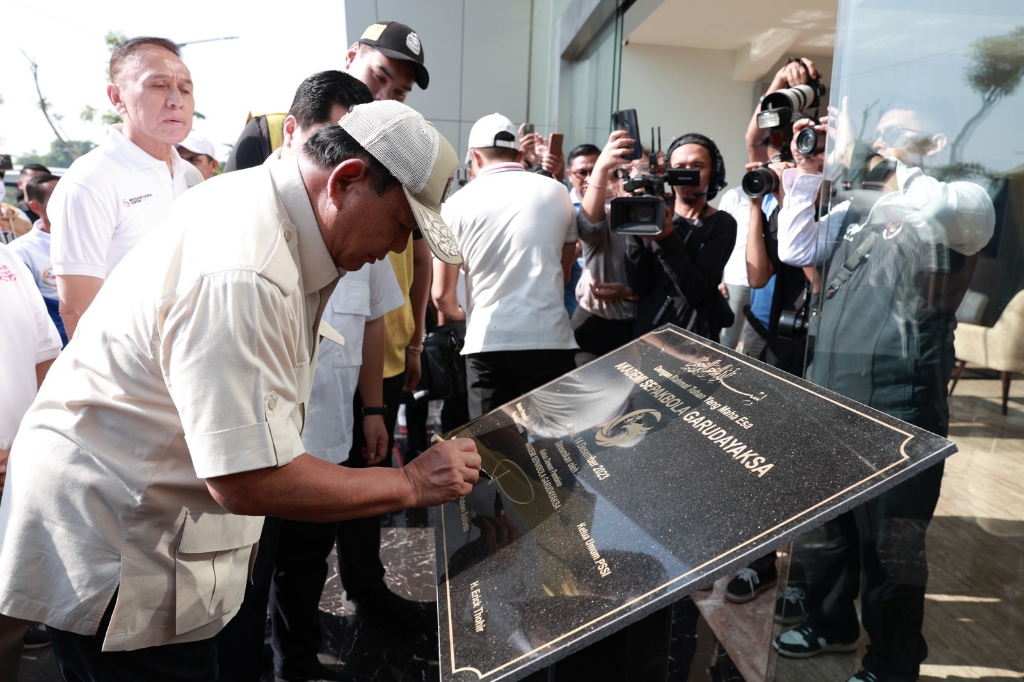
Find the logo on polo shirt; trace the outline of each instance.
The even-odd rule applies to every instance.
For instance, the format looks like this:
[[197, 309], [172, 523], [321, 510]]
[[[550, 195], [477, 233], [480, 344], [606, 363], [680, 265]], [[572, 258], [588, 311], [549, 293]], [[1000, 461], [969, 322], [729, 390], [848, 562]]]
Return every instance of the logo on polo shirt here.
[[4, 264], [0, 264], [0, 282], [17, 282], [17, 274], [12, 271], [10, 267]]
[[127, 209], [128, 208], [146, 201], [153, 197], [153, 193], [149, 193], [128, 199], [123, 200], [123, 203]]

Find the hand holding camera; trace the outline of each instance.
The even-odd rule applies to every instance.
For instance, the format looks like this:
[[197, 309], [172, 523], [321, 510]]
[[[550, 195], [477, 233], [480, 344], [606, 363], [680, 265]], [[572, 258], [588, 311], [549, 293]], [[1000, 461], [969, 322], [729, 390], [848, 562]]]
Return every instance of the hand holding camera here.
[[793, 140], [791, 144], [791, 151], [796, 166], [801, 174], [813, 174], [820, 173], [823, 165], [825, 145], [828, 132], [828, 117], [821, 117], [821, 123], [817, 124], [810, 118], [805, 118], [797, 121], [793, 126]]
[[610, 134], [608, 141], [595, 163], [590, 179], [592, 186], [606, 187], [610, 179], [612, 171], [620, 166], [632, 156], [636, 142], [625, 130], [617, 129]]

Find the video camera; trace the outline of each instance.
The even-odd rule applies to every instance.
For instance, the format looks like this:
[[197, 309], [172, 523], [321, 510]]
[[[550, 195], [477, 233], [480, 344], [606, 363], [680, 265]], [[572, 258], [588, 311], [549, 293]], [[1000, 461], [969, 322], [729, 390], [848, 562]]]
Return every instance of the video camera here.
[[[700, 169], [667, 169], [663, 174], [651, 173], [643, 174], [623, 180], [623, 189], [632, 196], [618, 197], [611, 200], [609, 219], [610, 230], [618, 233], [645, 236], [657, 236], [664, 228], [666, 186], [688, 186], [695, 187], [700, 185]], [[631, 109], [612, 113], [613, 126], [624, 128], [637, 143], [637, 149], [627, 158], [640, 159], [644, 156], [639, 141], [636, 111]], [[649, 167], [657, 170], [657, 157], [661, 145], [659, 128], [657, 152], [654, 143], [654, 128], [652, 128], [651, 151], [649, 155]]]

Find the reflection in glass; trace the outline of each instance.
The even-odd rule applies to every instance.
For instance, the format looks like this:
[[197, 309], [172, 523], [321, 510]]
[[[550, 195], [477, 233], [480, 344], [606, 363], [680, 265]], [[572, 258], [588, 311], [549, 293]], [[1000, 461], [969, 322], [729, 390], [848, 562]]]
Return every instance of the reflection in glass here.
[[[792, 561], [802, 569], [806, 620], [775, 639], [777, 680], [846, 680], [863, 669], [862, 679], [915, 680], [921, 677], [1014, 678], [1024, 675], [1024, 660], [1012, 622], [1021, 622], [1020, 596], [1024, 582], [1020, 561], [1024, 522], [1022, 487], [1005, 483], [1005, 466], [1022, 474], [1019, 456], [1024, 427], [1020, 406], [1008, 398], [1007, 417], [1002, 416], [1000, 376], [984, 369], [1024, 350], [1024, 337], [990, 336], [985, 330], [1009, 313], [1024, 278], [1021, 177], [1024, 137], [1018, 121], [1024, 104], [1024, 4], [991, 0], [976, 3], [850, 0], [841, 4], [832, 98], [824, 175], [796, 180], [780, 221], [780, 234], [816, 234], [814, 300], [806, 374], [813, 382], [957, 442], [959, 455], [920, 474], [798, 540]], [[968, 371], [951, 397], [949, 387], [956, 361], [969, 356]], [[1002, 339], [1000, 361], [977, 350], [987, 338]], [[953, 604], [989, 604], [983, 608], [949, 607]]]

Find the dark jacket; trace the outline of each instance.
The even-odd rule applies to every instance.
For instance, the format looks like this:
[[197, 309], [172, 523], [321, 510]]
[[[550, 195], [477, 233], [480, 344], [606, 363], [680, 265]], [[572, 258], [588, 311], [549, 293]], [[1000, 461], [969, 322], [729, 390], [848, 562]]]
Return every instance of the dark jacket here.
[[870, 205], [856, 206], [848, 212], [838, 245], [825, 272], [824, 289], [832, 285], [852, 254], [870, 239], [868, 254], [827, 300], [823, 301], [811, 373], [814, 383], [943, 436], [948, 432], [947, 385], [954, 362], [955, 312], [973, 272], [975, 257], [967, 257], [942, 244], [922, 242], [914, 229], [895, 220], [887, 224], [869, 224], [857, 230], [851, 229], [870, 212]]
[[674, 232], [660, 241], [631, 236], [626, 239], [626, 276], [628, 285], [638, 297], [634, 332], [637, 337], [655, 328], [654, 322], [667, 297], [670, 301], [668, 310], [658, 324], [671, 323], [717, 342], [722, 327], [721, 309], [717, 287], [722, 280], [723, 272], [735, 244], [737, 228], [735, 219], [726, 212], [718, 211], [694, 225], [677, 215], [673, 221]]

